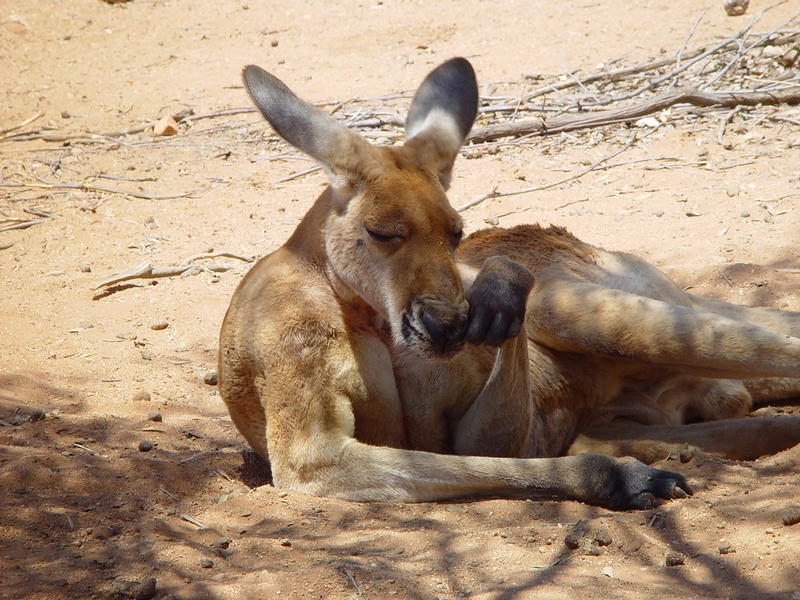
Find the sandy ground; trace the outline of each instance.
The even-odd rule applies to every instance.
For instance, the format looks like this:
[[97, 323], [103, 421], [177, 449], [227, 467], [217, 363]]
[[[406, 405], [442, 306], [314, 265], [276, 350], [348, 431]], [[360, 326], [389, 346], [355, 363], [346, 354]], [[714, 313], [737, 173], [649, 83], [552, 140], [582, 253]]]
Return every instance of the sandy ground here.
[[[658, 465], [685, 473], [697, 491], [694, 497], [642, 512], [615, 513], [573, 502], [492, 499], [438, 504], [351, 504], [275, 490], [234, 429], [214, 387], [203, 382], [215, 363], [218, 330], [231, 294], [249, 265], [228, 256], [199, 261], [236, 267], [220, 273], [196, 269], [181, 277], [129, 281], [108, 290], [92, 288], [104, 277], [142, 263], [167, 268], [209, 251], [261, 256], [280, 246], [325, 184], [320, 172], [277, 184], [279, 179], [312, 166], [269, 138], [268, 128], [252, 113], [181, 123], [179, 135], [158, 139], [145, 132], [120, 138], [71, 141], [0, 141], [0, 227], [18, 220], [46, 219], [33, 227], [0, 232], [0, 598], [344, 598], [800, 598], [800, 526], [783, 526], [782, 517], [800, 497], [800, 447], [746, 464], [700, 456], [683, 465], [672, 456]], [[242, 65], [256, 62], [286, 80], [302, 97], [319, 103], [412, 91], [431, 67], [456, 54], [471, 58], [487, 95], [498, 82], [522, 95], [527, 75], [586, 70], [621, 56], [626, 64], [678, 50], [705, 6], [689, 0], [659, 0], [650, 3], [445, 0], [272, 1], [142, 0], [113, 5], [91, 0], [60, 2], [0, 2], [0, 130], [44, 114], [18, 131], [37, 130], [51, 135], [120, 131], [191, 107], [196, 115], [250, 106], [238, 78]], [[694, 291], [730, 301], [800, 310], [797, 196], [800, 135], [796, 122], [730, 123], [724, 147], [715, 141], [719, 115], [660, 129], [618, 159], [664, 158], [601, 170], [543, 192], [490, 200], [463, 213], [469, 230], [496, 219], [503, 226], [535, 221], [562, 224], [590, 243], [643, 255]], [[542, 140], [458, 160], [450, 198], [457, 207], [493, 189], [507, 190], [559, 180], [613, 151], [609, 136], [583, 134]], [[715, 0], [694, 35], [699, 42], [728, 37], [767, 3], [754, 1], [747, 16], [728, 18]], [[766, 31], [793, 16], [790, 2], [767, 13], [758, 27]], [[55, 188], [42, 182], [87, 185], [134, 192], [149, 198], [84, 189]], [[563, 537], [585, 531], [582, 548], [569, 551]], [[656, 168], [672, 160], [690, 164], [676, 169]], [[677, 567], [664, 565], [670, 552], [680, 555]], [[42, 187], [7, 187], [32, 180]]]

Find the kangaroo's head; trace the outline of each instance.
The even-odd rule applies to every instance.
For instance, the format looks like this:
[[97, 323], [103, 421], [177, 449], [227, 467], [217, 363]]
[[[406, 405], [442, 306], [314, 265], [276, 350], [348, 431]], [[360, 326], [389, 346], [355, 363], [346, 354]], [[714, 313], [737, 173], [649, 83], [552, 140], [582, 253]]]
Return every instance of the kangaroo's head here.
[[319, 161], [329, 174], [330, 186], [326, 192], [329, 206], [321, 233], [330, 276], [336, 279], [335, 285], [362, 299], [389, 323], [396, 347], [433, 356], [448, 357], [460, 349], [466, 331], [468, 306], [453, 254], [462, 234], [462, 220], [448, 202], [445, 192], [449, 184], [453, 162], [474, 120], [477, 111], [478, 95], [474, 71], [467, 60], [457, 57], [442, 64], [427, 76], [415, 95], [406, 122], [406, 142], [399, 146], [374, 146], [321, 111], [298, 99], [280, 80], [256, 66], [245, 67], [243, 78], [249, 94], [268, 121], [286, 141]]

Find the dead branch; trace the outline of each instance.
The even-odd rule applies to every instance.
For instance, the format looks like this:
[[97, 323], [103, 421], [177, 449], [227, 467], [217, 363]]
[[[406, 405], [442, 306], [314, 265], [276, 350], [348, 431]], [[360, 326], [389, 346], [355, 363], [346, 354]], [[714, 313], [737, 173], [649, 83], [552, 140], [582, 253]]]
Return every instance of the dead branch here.
[[240, 255], [224, 251], [218, 252], [208, 252], [195, 255], [186, 259], [183, 264], [187, 265], [197, 260], [202, 260], [212, 258], [225, 257], [240, 260], [244, 262], [250, 263], [254, 261], [256, 257], [252, 255]]
[[717, 81], [745, 55], [750, 50], [766, 41], [785, 26], [793, 21], [797, 18], [798, 14], [795, 14], [792, 18], [786, 21], [779, 26], [759, 37], [759, 39], [737, 52], [733, 59], [732, 59], [708, 81], [701, 85], [699, 89], [702, 89], [710, 86]]
[[35, 114], [27, 119], [16, 125], [6, 129], [0, 130], [0, 135], [4, 135], [11, 132], [24, 127], [28, 125], [43, 116], [46, 113], [40, 111]]
[[19, 229], [25, 229], [48, 221], [48, 218], [44, 218], [42, 219], [30, 220], [16, 223], [0, 227], [0, 232], [1, 232]]
[[198, 272], [206, 271], [218, 273], [236, 269], [237, 265], [217, 264], [208, 265], [202, 264], [190, 264], [197, 260], [222, 256], [233, 258], [249, 263], [256, 259], [252, 256], [243, 256], [225, 252], [211, 252], [190, 257], [184, 264], [177, 266], [162, 267], [154, 266], [150, 263], [146, 262], [131, 268], [112, 275], [102, 280], [93, 286], [93, 290], [134, 279], [152, 279], [184, 275], [194, 270]]
[[[82, 139], [105, 138], [116, 138], [143, 132], [154, 125], [158, 121], [152, 120], [125, 130], [100, 133], [84, 133], [74, 134], [46, 135], [39, 132], [31, 132], [8, 136], [0, 138], [0, 142], [9, 141], [23, 141], [40, 140], [50, 142], [62, 142]], [[193, 109], [185, 109], [171, 116], [175, 121], [180, 123], [193, 114]]]
[[349, 570], [344, 565], [340, 566], [340, 570], [344, 573], [355, 590], [358, 596], [360, 597], [362, 596], [362, 592], [356, 582]]
[[[612, 82], [633, 75], [653, 71], [672, 64], [676, 64], [676, 69], [658, 79], [662, 81], [672, 78], [676, 75], [700, 60], [719, 51], [737, 45], [737, 40], [746, 35], [760, 17], [760, 14], [746, 27], [730, 38], [710, 47], [704, 44], [689, 51], [685, 51], [685, 45], [689, 40], [705, 12], [704, 12], [694, 25], [681, 49], [675, 56], [651, 60], [627, 67], [593, 74], [580, 78], [574, 78], [540, 87], [524, 97], [524, 101], [529, 102], [535, 98], [556, 91], [603, 81]], [[791, 34], [773, 40], [765, 39], [760, 40], [753, 46], [768, 45], [784, 45], [794, 42], [798, 34]], [[680, 64], [683, 59], [691, 62]]]
[[693, 25], [690, 30], [682, 45], [676, 53], [675, 58], [676, 66], [680, 66], [681, 60], [684, 52], [690, 40], [693, 36], [697, 29], [700, 23], [707, 13], [710, 7], [707, 7], [698, 17]]
[[716, 139], [719, 145], [720, 145], [729, 150], [732, 146], [731, 144], [724, 144], [723, 138], [725, 131], [726, 126], [737, 113], [741, 111], [743, 107], [741, 105], [735, 107], [729, 112], [721, 119], [717, 130]]
[[169, 194], [165, 195], [153, 194], [142, 192], [123, 190], [101, 186], [90, 185], [83, 183], [76, 183], [66, 182], [58, 183], [45, 181], [40, 179], [40, 183], [0, 184], [0, 187], [21, 188], [56, 189], [75, 190], [89, 192], [99, 192], [130, 196], [141, 199], [158, 200], [182, 198], [192, 195], [196, 190], [178, 194]]
[[234, 265], [184, 265], [173, 267], [158, 267], [148, 263], [144, 263], [130, 269], [111, 276], [97, 283], [92, 289], [94, 290], [111, 285], [134, 279], [152, 279], [179, 276], [184, 274], [192, 270], [216, 272], [223, 272], [238, 268]]
[[[605, 162], [617, 156], [631, 147], [638, 140], [635, 134], [626, 144], [607, 155], [599, 159], [586, 168], [566, 178], [546, 184], [508, 192], [498, 192], [496, 187], [490, 192], [456, 209], [460, 212], [472, 207], [490, 198], [514, 196], [549, 189], [579, 178], [588, 173], [596, 169]], [[644, 136], [650, 135], [656, 129], [653, 129]]]
[[[627, 67], [596, 73], [580, 78], [574, 78], [544, 86], [527, 95], [524, 99], [526, 103], [538, 97], [557, 91], [579, 86], [583, 86], [602, 81], [613, 82], [628, 76], [647, 72], [675, 63], [676, 59], [672, 56], [648, 61]], [[703, 46], [685, 54], [689, 58], [693, 58], [706, 51], [707, 47]]]
[[[258, 109], [254, 107], [242, 107], [240, 108], [234, 108], [217, 111], [200, 115], [191, 115], [184, 118], [183, 121], [187, 122], [191, 122], [205, 119], [242, 114], [258, 113]], [[177, 118], [176, 121], [180, 122]]]
[[323, 168], [318, 165], [313, 167], [303, 170], [281, 178], [274, 181], [273, 184], [278, 184], [290, 181], [301, 177], [321, 170]]
[[795, 104], [800, 102], [800, 85], [791, 88], [773, 92], [702, 92], [695, 88], [686, 88], [662, 94], [643, 102], [589, 114], [576, 116], [572, 115], [552, 119], [530, 118], [512, 122], [500, 123], [474, 129], [468, 137], [469, 142], [484, 142], [506, 137], [525, 135], [546, 135], [622, 122], [629, 122], [678, 104], [687, 104], [703, 107], [726, 107], [787, 104]]

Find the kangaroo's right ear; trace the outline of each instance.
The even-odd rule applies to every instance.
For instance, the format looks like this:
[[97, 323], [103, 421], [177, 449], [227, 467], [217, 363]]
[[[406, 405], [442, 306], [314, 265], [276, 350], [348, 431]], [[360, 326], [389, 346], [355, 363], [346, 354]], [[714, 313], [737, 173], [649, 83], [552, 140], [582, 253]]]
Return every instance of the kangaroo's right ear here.
[[263, 115], [281, 137], [289, 143], [319, 161], [327, 170], [331, 184], [337, 196], [350, 198], [363, 163], [370, 160], [371, 150], [370, 144], [360, 136], [339, 123], [331, 116], [301, 100], [279, 79], [257, 66], [249, 65], [243, 70], [243, 81], [250, 96]]
[[429, 168], [438, 175], [443, 187], [448, 188], [453, 163], [458, 152], [473, 124], [478, 108], [478, 89], [474, 70], [467, 59], [458, 57], [446, 61], [427, 75], [415, 95], [406, 120], [406, 145], [413, 148], [421, 164]]

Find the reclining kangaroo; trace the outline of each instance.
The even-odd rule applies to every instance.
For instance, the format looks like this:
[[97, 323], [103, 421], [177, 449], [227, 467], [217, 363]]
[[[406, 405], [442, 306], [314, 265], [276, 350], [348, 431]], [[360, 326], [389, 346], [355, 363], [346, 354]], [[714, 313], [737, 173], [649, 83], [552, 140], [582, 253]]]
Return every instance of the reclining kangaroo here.
[[254, 65], [243, 70], [245, 86], [257, 106], [282, 138], [322, 163], [331, 181], [285, 244], [253, 267], [236, 290], [222, 327], [219, 354], [220, 392], [238, 429], [253, 448], [270, 463], [275, 485], [312, 494], [356, 500], [425, 501], [483, 494], [567, 497], [617, 508], [643, 508], [692, 492], [681, 475], [652, 468], [635, 459], [592, 453], [562, 456], [594, 447], [613, 453], [638, 453], [647, 459], [662, 458], [683, 442], [726, 455], [750, 458], [800, 443], [800, 417], [737, 419], [682, 426], [688, 419], [710, 420], [744, 415], [751, 406], [751, 392], [764, 397], [799, 393], [800, 381], [800, 314], [725, 304], [686, 294], [654, 267], [628, 254], [607, 252], [581, 242], [561, 228], [520, 227], [479, 231], [462, 240], [462, 221], [445, 196], [453, 162], [476, 116], [478, 95], [474, 72], [468, 61], [456, 57], [431, 72], [416, 93], [407, 119], [405, 144], [391, 147], [375, 146], [295, 96], [281, 81]]

